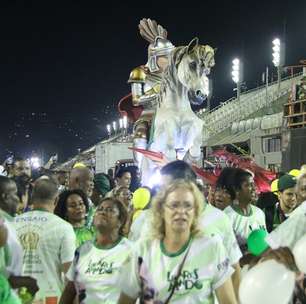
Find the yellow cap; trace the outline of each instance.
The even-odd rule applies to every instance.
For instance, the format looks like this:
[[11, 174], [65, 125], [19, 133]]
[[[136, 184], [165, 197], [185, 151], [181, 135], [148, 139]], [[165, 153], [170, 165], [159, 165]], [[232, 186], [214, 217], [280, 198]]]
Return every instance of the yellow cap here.
[[295, 177], [298, 177], [301, 173], [301, 171], [297, 169], [292, 169], [289, 173], [289, 175], [291, 175]]
[[86, 168], [86, 165], [80, 162], [76, 163], [75, 163], [73, 167], [74, 168]]
[[277, 192], [278, 190], [278, 179], [276, 179], [272, 181], [271, 186], [271, 192]]

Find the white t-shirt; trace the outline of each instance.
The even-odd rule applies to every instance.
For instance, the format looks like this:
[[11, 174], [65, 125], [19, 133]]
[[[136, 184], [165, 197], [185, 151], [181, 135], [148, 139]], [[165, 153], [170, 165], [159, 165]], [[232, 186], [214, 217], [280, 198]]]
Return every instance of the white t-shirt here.
[[[290, 216], [287, 220], [282, 223], [273, 231], [265, 238], [267, 242], [272, 249], [276, 249], [279, 247], [283, 247], [287, 246], [291, 249], [293, 249], [297, 241], [303, 237], [306, 233], [306, 210], [303, 211], [302, 205], [295, 210], [296, 212], [295, 214]], [[298, 208], [302, 209], [297, 210]], [[306, 257], [306, 252], [305, 255]]]
[[122, 265], [127, 258], [130, 252], [132, 243], [125, 238], [121, 238], [119, 242], [114, 246], [108, 249], [96, 246], [92, 240], [85, 243], [76, 250], [74, 260], [67, 274], [68, 280], [75, 283], [80, 304], [98, 304], [102, 303], [109, 304], [117, 303], [120, 295], [119, 276]]
[[189, 246], [190, 248], [178, 279], [178, 283], [170, 302], [173, 303], [198, 303], [207, 304], [214, 303], [213, 296], [213, 291], [222, 285], [232, 275], [233, 271], [219, 236], [213, 237], [205, 237], [195, 238], [177, 254], [167, 254], [160, 240], [148, 240], [141, 239], [135, 245], [129, 258], [123, 268], [123, 273], [121, 277], [121, 284], [122, 292], [128, 296], [134, 299], [138, 298], [142, 289], [148, 303], [163, 303], [168, 297], [173, 287], [175, 277], [177, 276], [178, 270], [186, 254]]
[[35, 300], [53, 300], [55, 304], [59, 299], [64, 287], [64, 282], [61, 269], [62, 264], [73, 261], [76, 241], [75, 234], [71, 225], [59, 217], [47, 211], [34, 210], [16, 217], [15, 222], [16, 229], [22, 246], [24, 251], [23, 260], [23, 275], [32, 277], [36, 279], [40, 289], [35, 296]]
[[230, 220], [239, 245], [242, 251], [246, 250], [246, 246], [248, 237], [250, 233], [254, 230], [259, 229], [266, 229], [265, 216], [264, 212], [259, 208], [253, 205], [250, 205], [251, 211], [249, 216], [243, 215], [237, 212], [232, 206], [229, 206], [223, 210], [228, 216]]
[[[216, 208], [209, 204], [207, 204], [200, 217], [199, 222], [199, 228], [203, 231], [205, 235], [209, 236], [217, 234], [221, 237], [222, 241], [230, 260], [230, 265], [236, 264], [242, 256], [241, 252], [238, 245], [231, 223], [227, 215], [222, 211]], [[152, 214], [151, 210], [144, 210], [141, 214], [133, 223], [130, 230], [129, 239], [133, 241], [136, 241], [141, 238], [146, 239], [150, 238], [151, 232]]]
[[150, 209], [146, 209], [148, 210], [143, 210], [140, 214], [132, 223], [129, 234], [129, 239], [134, 242], [141, 238], [149, 238], [150, 236], [151, 229], [152, 213]]
[[8, 278], [11, 275], [17, 276], [21, 276], [22, 270], [23, 250], [18, 238], [16, 230], [14, 224], [14, 218], [9, 215], [4, 211], [0, 210], [1, 217], [3, 217], [4, 221], [4, 225], [6, 226], [8, 233], [7, 243], [3, 249], [5, 251], [6, 259], [5, 274]]
[[291, 216], [289, 217], [293, 216], [297, 214], [306, 214], [306, 201], [305, 201], [299, 205], [296, 209], [291, 212], [289, 216]]
[[239, 259], [243, 256], [238, 245], [232, 226], [231, 222], [227, 215], [222, 211], [209, 204], [207, 204], [199, 220], [201, 231], [203, 231], [205, 235], [219, 235], [225, 248], [227, 253], [230, 260], [230, 265], [233, 265], [239, 262]]

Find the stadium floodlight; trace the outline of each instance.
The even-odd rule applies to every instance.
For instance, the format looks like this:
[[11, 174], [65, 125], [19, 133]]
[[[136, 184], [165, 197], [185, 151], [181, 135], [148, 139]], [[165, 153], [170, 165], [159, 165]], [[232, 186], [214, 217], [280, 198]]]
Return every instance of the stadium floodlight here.
[[126, 130], [127, 129], [128, 123], [127, 116], [125, 116], [127, 115], [123, 116], [123, 126]]
[[272, 55], [273, 59], [272, 61], [275, 67], [279, 67], [281, 62], [281, 42], [279, 38], [275, 38], [272, 42]]
[[117, 122], [115, 121], [113, 121], [113, 127], [115, 134], [117, 130]]
[[240, 78], [240, 60], [237, 58], [235, 58], [232, 62], [232, 79], [236, 84], [239, 83], [241, 79]]
[[285, 59], [285, 45], [279, 38], [275, 38], [272, 42], [272, 61], [274, 65], [277, 69], [277, 76], [278, 88], [278, 92], [280, 91], [281, 75], [283, 65], [284, 67]]
[[107, 131], [109, 137], [111, 134], [111, 125], [109, 124], [107, 124]]
[[232, 74], [231, 72], [233, 82], [236, 83], [237, 87], [237, 88], [233, 89], [237, 91], [237, 99], [240, 100], [241, 85], [243, 76], [242, 75], [242, 62], [237, 58], [236, 58], [232, 60]]
[[121, 117], [119, 120], [119, 129], [122, 129], [123, 127], [123, 120]]

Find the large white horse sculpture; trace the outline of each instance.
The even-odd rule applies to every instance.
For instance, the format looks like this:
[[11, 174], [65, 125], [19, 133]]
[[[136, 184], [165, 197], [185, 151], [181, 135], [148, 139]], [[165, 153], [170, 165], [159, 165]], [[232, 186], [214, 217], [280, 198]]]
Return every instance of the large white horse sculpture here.
[[[197, 117], [191, 108], [191, 104], [199, 105], [208, 97], [209, 84], [207, 76], [214, 65], [214, 49], [207, 45], [199, 45], [196, 37], [187, 46], [177, 47], [171, 55], [169, 65], [165, 73], [162, 81], [158, 104], [152, 127], [153, 129], [148, 150], [163, 153], [167, 160], [183, 159], [189, 162], [195, 161], [200, 158], [201, 152], [203, 121]], [[157, 166], [150, 160], [144, 157], [141, 167], [143, 185], [149, 185], [153, 169]]]

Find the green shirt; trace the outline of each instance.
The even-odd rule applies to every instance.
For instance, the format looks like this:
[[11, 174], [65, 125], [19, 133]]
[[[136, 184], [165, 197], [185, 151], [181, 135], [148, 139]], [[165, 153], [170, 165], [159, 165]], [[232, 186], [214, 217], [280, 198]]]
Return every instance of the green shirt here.
[[95, 234], [93, 230], [94, 229], [90, 229], [85, 226], [84, 227], [76, 228], [74, 226], [74, 230], [76, 237], [76, 248], [77, 248], [87, 241], [93, 239], [93, 238]]
[[86, 222], [86, 226], [88, 229], [92, 229], [93, 225], [93, 221], [96, 209], [96, 208], [93, 204], [91, 207], [90, 205], [87, 215]]
[[21, 302], [19, 298], [13, 293], [9, 284], [6, 278], [0, 274], [0, 303], [3, 304], [21, 304]]

